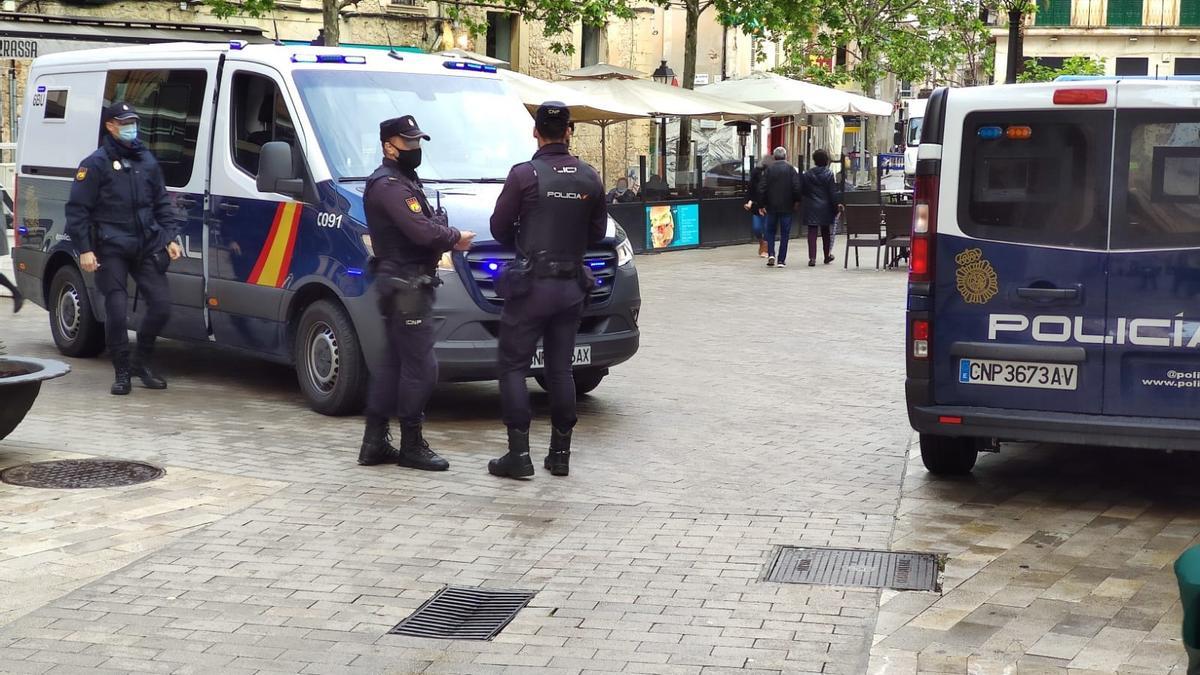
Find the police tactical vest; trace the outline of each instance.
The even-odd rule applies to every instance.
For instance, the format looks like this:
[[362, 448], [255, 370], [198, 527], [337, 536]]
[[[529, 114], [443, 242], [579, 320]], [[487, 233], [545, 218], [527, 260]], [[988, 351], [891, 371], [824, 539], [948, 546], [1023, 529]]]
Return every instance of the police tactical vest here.
[[518, 237], [519, 251], [534, 261], [543, 260], [582, 263], [586, 251], [590, 217], [595, 205], [593, 201], [598, 198], [595, 189], [599, 182], [594, 170], [585, 165], [557, 167], [535, 158], [531, 162], [538, 181], [538, 199], [534, 207], [526, 214], [522, 215]]

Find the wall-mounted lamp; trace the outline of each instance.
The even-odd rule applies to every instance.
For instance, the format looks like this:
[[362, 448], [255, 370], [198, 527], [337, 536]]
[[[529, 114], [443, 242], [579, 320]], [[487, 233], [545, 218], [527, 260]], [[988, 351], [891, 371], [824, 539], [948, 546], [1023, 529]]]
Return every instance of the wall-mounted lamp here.
[[1130, 37], [1129, 40], [1129, 42], [1138, 42], [1138, 37]]
[[1058, 41], [1058, 37], [1054, 36], [1051, 36], [1049, 39], [1050, 42], [1054, 43]]

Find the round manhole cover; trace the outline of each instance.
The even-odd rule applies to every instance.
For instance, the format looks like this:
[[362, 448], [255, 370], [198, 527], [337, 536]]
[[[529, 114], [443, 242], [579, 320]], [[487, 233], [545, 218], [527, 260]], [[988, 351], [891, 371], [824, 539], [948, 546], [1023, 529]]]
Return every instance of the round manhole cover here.
[[0, 472], [0, 482], [27, 487], [61, 489], [100, 488], [127, 486], [154, 480], [165, 474], [163, 469], [140, 462], [100, 459], [71, 459], [19, 465]]

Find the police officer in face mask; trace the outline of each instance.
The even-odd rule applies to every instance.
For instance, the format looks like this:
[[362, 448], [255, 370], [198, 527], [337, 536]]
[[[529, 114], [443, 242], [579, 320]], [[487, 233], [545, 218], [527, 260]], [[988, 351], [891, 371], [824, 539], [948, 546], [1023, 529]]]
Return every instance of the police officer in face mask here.
[[499, 343], [499, 372], [504, 422], [508, 431], [508, 454], [489, 463], [490, 474], [514, 478], [531, 477], [535, 471], [529, 455], [529, 431], [532, 415], [526, 381], [539, 339], [544, 341], [545, 376], [551, 399], [551, 444], [543, 466], [555, 476], [568, 476], [572, 429], [576, 423], [576, 394], [571, 364], [582, 313], [595, 281], [583, 261], [588, 246], [602, 241], [608, 227], [604, 187], [595, 170], [567, 152], [573, 128], [566, 105], [548, 101], [536, 111], [534, 135], [540, 147], [531, 161], [512, 167], [490, 221], [492, 235], [498, 242], [517, 248], [518, 259], [506, 268], [498, 282], [498, 291], [504, 298]]
[[[113, 360], [116, 377], [110, 393], [123, 396], [131, 392], [131, 375], [136, 375], [148, 389], [166, 389], [167, 383], [153, 371], [150, 362], [156, 338], [170, 317], [170, 297], [166, 272], [170, 262], [183, 254], [176, 234], [181, 219], [167, 194], [163, 174], [153, 155], [138, 140], [138, 116], [132, 105], [116, 101], [103, 112], [105, 134], [98, 149], [79, 165], [66, 206], [66, 229], [79, 254], [82, 270], [95, 273], [95, 283], [105, 298], [105, 330], [107, 347]], [[132, 276], [147, 310], [138, 331], [136, 352], [131, 355], [127, 329], [127, 277]]]
[[[405, 467], [435, 471], [446, 470], [450, 465], [430, 448], [421, 433], [425, 407], [438, 378], [438, 366], [434, 353], [434, 327], [431, 320], [436, 285], [441, 285], [435, 270], [441, 255], [450, 249], [467, 251], [476, 234], [450, 227], [445, 211], [432, 209], [416, 172], [422, 160], [421, 140], [430, 140], [411, 115], [390, 119], [379, 124], [384, 161], [367, 180], [364, 195], [364, 207], [374, 255], [372, 268], [388, 341], [387, 355], [371, 375], [365, 431], [358, 462], [361, 466], [393, 462]], [[399, 416], [401, 424], [401, 443], [399, 449], [390, 445], [389, 418]]]

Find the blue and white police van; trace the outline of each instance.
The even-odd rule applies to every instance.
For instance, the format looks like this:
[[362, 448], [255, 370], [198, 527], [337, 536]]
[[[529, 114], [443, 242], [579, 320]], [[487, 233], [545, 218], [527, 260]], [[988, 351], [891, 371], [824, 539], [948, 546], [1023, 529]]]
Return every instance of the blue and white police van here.
[[[31, 67], [17, 149], [15, 271], [22, 292], [49, 311], [51, 332], [59, 351], [70, 357], [96, 356], [103, 350], [104, 309], [90, 275], [82, 272], [64, 227], [64, 207], [79, 162], [98, 145], [101, 109], [117, 98], [134, 104], [141, 115], [140, 137], [159, 160], [176, 206], [187, 216], [182, 232], [185, 255], [169, 269], [173, 308], [164, 337], [220, 346], [295, 366], [302, 391], [315, 411], [347, 415], [361, 409], [369, 363], [383, 353], [384, 337], [367, 270], [371, 251], [362, 201], [365, 180], [379, 164], [378, 121], [403, 114], [414, 114], [434, 140], [426, 146], [421, 171], [431, 201], [447, 208], [452, 226], [480, 233], [471, 251], [444, 256], [435, 317], [442, 378], [453, 381], [494, 379], [501, 304], [493, 286], [500, 269], [515, 253], [489, 240], [489, 217], [509, 167], [528, 159], [535, 149], [529, 112], [491, 66], [434, 56], [370, 50], [233, 43], [226, 45], [179, 44], [80, 51], [38, 58]], [[574, 361], [579, 392], [592, 391], [612, 367], [629, 359], [638, 350], [640, 294], [632, 247], [612, 220], [608, 238], [586, 256], [598, 282], [581, 325]], [[131, 326], [136, 327], [144, 307], [131, 301]]]
[[928, 102], [918, 158], [907, 320], [907, 404], [926, 468], [934, 473], [961, 474], [972, 470], [979, 450], [995, 448], [998, 441], [1031, 441], [1141, 448], [1200, 450], [1200, 86], [1199, 82], [1102, 79], [936, 91]]

